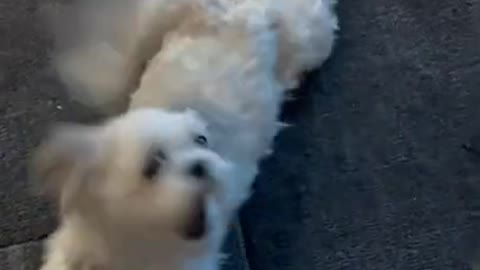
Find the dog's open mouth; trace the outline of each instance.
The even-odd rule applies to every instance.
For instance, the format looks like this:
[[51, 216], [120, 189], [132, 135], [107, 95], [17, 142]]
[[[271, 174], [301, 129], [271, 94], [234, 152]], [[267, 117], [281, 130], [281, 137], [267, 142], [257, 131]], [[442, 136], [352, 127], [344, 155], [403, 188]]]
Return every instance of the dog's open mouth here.
[[187, 240], [198, 240], [202, 239], [205, 235], [207, 231], [207, 215], [205, 206], [203, 200], [198, 201], [200, 202], [195, 203], [191, 212], [191, 213], [187, 219], [182, 231], [182, 236]]

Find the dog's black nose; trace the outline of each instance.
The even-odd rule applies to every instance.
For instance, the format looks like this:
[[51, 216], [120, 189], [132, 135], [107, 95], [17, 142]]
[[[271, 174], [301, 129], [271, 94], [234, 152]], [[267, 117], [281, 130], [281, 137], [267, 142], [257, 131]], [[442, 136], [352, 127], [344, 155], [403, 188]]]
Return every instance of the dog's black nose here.
[[203, 179], [207, 177], [209, 175], [207, 167], [205, 163], [201, 161], [195, 161], [190, 167], [188, 173], [189, 175], [198, 179]]

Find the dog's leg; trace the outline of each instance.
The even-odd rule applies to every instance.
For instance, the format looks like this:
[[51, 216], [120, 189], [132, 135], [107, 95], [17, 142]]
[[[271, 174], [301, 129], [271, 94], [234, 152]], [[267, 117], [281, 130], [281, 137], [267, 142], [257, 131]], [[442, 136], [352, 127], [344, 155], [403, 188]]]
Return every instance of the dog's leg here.
[[[72, 95], [86, 105], [96, 108], [108, 114], [117, 114], [127, 110], [130, 100], [130, 94], [135, 91], [143, 73], [144, 68], [150, 59], [161, 50], [163, 38], [168, 32], [172, 31], [184, 20], [198, 0], [151, 0], [125, 1], [104, 0], [99, 8], [94, 0], [85, 7], [79, 10], [78, 16], [80, 33], [76, 35], [70, 33], [68, 37], [62, 37], [64, 31], [56, 31], [59, 39], [66, 39], [68, 44], [74, 44], [58, 52], [56, 59], [56, 65], [60, 76]], [[65, 22], [60, 21], [56, 25], [67, 24], [67, 18], [59, 18]], [[122, 7], [116, 7], [117, 3]]]
[[69, 222], [68, 225], [62, 225], [44, 242], [44, 254], [43, 263], [39, 270], [114, 270], [106, 268], [106, 264], [101, 262], [105, 262], [105, 257], [101, 256], [103, 249], [103, 245], [98, 240], [96, 236], [93, 236], [86, 231], [82, 229], [75, 223]]
[[64, 239], [61, 231], [56, 231], [46, 242], [44, 248], [45, 250], [44, 261], [39, 270], [83, 270], [80, 262], [71, 256], [66, 255], [72, 252], [69, 248], [69, 243]]
[[56, 252], [49, 252], [46, 258], [44, 263], [41, 267], [40, 270], [81, 270], [80, 264], [74, 265], [76, 264], [70, 264], [63, 254], [59, 251], [54, 251]]

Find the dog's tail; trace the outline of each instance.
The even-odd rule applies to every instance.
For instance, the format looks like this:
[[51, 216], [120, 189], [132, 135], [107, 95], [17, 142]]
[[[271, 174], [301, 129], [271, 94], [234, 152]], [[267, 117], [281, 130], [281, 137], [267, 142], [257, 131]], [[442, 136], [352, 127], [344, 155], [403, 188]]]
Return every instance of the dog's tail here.
[[296, 88], [301, 74], [322, 64], [328, 57], [332, 50], [335, 38], [335, 33], [337, 29], [337, 19], [333, 11], [336, 0], [274, 0], [270, 2], [273, 11], [273, 15], [277, 24], [279, 44], [278, 70], [279, 78], [288, 89]]

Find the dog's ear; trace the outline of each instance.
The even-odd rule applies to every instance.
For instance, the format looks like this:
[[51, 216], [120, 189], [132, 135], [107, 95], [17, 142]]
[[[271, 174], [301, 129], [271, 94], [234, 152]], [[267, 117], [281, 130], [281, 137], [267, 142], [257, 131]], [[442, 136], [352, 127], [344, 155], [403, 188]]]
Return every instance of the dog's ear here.
[[60, 200], [61, 205], [67, 204], [78, 190], [82, 183], [99, 164], [102, 150], [100, 128], [89, 126], [69, 124], [63, 124], [53, 127], [46, 139], [38, 148], [35, 152], [31, 160], [30, 169], [30, 175], [34, 182], [34, 186], [42, 193], [53, 197]]

